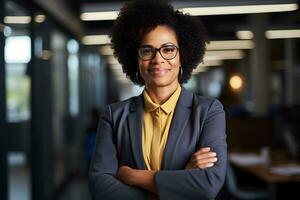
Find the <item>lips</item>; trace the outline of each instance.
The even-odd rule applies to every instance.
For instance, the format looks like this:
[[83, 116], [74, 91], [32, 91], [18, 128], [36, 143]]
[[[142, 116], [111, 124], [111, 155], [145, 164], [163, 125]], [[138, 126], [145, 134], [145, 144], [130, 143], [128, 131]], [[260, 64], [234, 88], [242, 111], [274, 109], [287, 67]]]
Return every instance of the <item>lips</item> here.
[[160, 76], [165, 74], [171, 70], [172, 69], [158, 68], [152, 68], [148, 70], [150, 71], [149, 72], [150, 74]]

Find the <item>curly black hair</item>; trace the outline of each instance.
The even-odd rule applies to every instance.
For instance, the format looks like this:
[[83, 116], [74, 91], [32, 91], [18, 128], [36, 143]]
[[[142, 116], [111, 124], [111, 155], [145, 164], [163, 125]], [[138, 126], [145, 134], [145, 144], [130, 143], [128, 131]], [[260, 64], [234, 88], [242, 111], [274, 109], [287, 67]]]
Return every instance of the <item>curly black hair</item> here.
[[145, 85], [144, 81], [138, 72], [138, 55], [137, 50], [144, 36], [159, 25], [165, 25], [174, 30], [176, 34], [180, 52], [180, 58], [182, 70], [182, 73], [179, 78], [179, 83], [184, 83], [188, 81], [194, 68], [196, 68], [199, 63], [203, 61], [203, 57], [206, 49], [206, 42], [208, 42], [205, 28], [199, 18], [190, 16], [179, 11], [175, 11], [173, 7], [165, 1], [134, 1], [125, 4], [121, 9], [112, 29], [111, 37], [112, 47], [114, 50], [114, 54], [122, 65], [123, 71], [129, 77], [132, 82], [141, 85]]

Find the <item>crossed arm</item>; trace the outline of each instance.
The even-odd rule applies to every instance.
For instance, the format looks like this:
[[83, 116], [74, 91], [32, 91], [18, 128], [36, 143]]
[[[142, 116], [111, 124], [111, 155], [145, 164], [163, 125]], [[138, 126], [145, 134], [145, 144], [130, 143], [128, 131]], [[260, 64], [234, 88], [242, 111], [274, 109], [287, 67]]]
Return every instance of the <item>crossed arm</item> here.
[[[227, 153], [227, 148], [225, 130], [225, 119], [224, 112], [220, 103], [215, 102], [212, 111], [207, 114], [205, 122], [203, 126], [198, 145], [199, 150], [192, 155], [190, 160], [183, 170], [173, 170], [153, 171], [133, 169], [127, 166], [120, 166], [117, 159], [117, 152], [112, 134], [112, 127], [111, 112], [109, 107], [106, 115], [100, 120], [99, 131], [97, 138], [96, 146], [90, 170], [90, 176], [89, 183], [91, 194], [94, 199], [105, 199], [109, 200], [124, 199], [136, 200], [145, 199], [147, 192], [153, 194], [158, 194], [160, 199], [180, 199], [184, 198], [193, 199], [212, 199], [216, 196], [224, 182], [226, 169]], [[204, 149], [200, 147], [210, 147], [214, 152], [208, 149]], [[216, 157], [219, 160], [216, 162]], [[213, 154], [215, 152], [218, 154]]]
[[[134, 169], [127, 166], [121, 166], [118, 171], [117, 178], [126, 184], [142, 188], [152, 193], [157, 194], [157, 191], [155, 181], [155, 177], [156, 171], [154, 170], [146, 170]], [[186, 166], [186, 169], [194, 169], [198, 168], [203, 169], [207, 168], [212, 167], [217, 160], [217, 156], [215, 152], [210, 151], [210, 147], [205, 147], [207, 148], [202, 148], [193, 154], [190, 160]]]

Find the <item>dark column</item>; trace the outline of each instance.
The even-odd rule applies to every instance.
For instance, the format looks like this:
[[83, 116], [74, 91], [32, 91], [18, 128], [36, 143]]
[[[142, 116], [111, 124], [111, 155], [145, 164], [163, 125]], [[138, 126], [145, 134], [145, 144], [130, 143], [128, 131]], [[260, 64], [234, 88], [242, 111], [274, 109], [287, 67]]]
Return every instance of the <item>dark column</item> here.
[[284, 48], [285, 58], [286, 62], [285, 63], [286, 67], [285, 74], [285, 89], [284, 87], [285, 94], [284, 92], [285, 100], [285, 105], [289, 106], [293, 106], [295, 103], [295, 83], [294, 76], [295, 78], [294, 59], [295, 43], [294, 39], [289, 38], [284, 40], [285, 47]]
[[30, 64], [30, 72], [32, 84], [31, 103], [32, 114], [31, 127], [31, 171], [32, 193], [31, 191], [32, 200], [48, 200], [52, 199], [53, 191], [53, 154], [52, 117], [52, 109], [51, 68], [49, 58], [43, 56], [43, 51], [37, 52], [34, 45], [37, 37], [41, 37], [43, 42], [43, 50], [49, 50], [49, 42], [50, 28], [46, 22], [42, 24], [35, 24], [32, 22], [31, 28], [32, 50], [32, 60]]
[[3, 26], [4, 10], [4, 1], [0, 1], [0, 164], [1, 168], [0, 173], [0, 199], [7, 200], [8, 196], [7, 192], [8, 188], [8, 180], [7, 173], [8, 175], [7, 162], [7, 143], [6, 122], [6, 100], [5, 73], [4, 51], [4, 41], [5, 39], [3, 34], [4, 24]]
[[7, 192], [8, 190], [8, 178], [7, 173], [8, 175], [7, 162], [7, 142], [6, 121], [6, 96], [5, 75], [5, 71], [4, 50], [4, 44], [5, 40], [3, 32], [4, 26], [3, 27], [4, 9], [4, 1], [0, 1], [0, 164], [1, 168], [0, 173], [0, 200], [7, 200], [8, 196]]
[[250, 77], [251, 91], [250, 95], [252, 100], [254, 104], [254, 112], [255, 116], [265, 116], [268, 112], [271, 99], [270, 89], [270, 75], [271, 77], [270, 66], [269, 42], [266, 38], [264, 34], [267, 26], [269, 17], [268, 14], [254, 14], [250, 15], [251, 25], [254, 36], [253, 41], [254, 39], [255, 47], [251, 51]]

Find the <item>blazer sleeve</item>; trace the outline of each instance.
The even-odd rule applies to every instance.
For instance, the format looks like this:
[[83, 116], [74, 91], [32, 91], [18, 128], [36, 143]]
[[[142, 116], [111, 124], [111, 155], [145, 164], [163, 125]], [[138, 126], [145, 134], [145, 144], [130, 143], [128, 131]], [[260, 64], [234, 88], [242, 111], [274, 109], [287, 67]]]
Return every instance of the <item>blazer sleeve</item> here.
[[226, 173], [227, 157], [227, 147], [225, 131], [225, 115], [222, 104], [218, 100], [214, 100], [211, 104], [209, 108], [202, 127], [198, 145], [198, 149], [202, 147], [210, 147], [217, 155], [218, 160], [214, 166], [210, 168], [202, 169], [176, 170], [164, 171], [160, 171], [156, 173], [155, 179], [160, 200], [166, 200], [170, 199], [177, 200], [187, 199], [191, 200], [195, 199], [214, 199], [217, 195], [224, 183]]
[[121, 199], [136, 200], [146, 199], [146, 192], [139, 188], [127, 185], [118, 180], [116, 176], [118, 169], [117, 151], [113, 140], [112, 116], [110, 107], [108, 105], [104, 115], [100, 119], [97, 133], [97, 137], [93, 156], [89, 173], [89, 187], [91, 194], [93, 200], [117, 200]]

